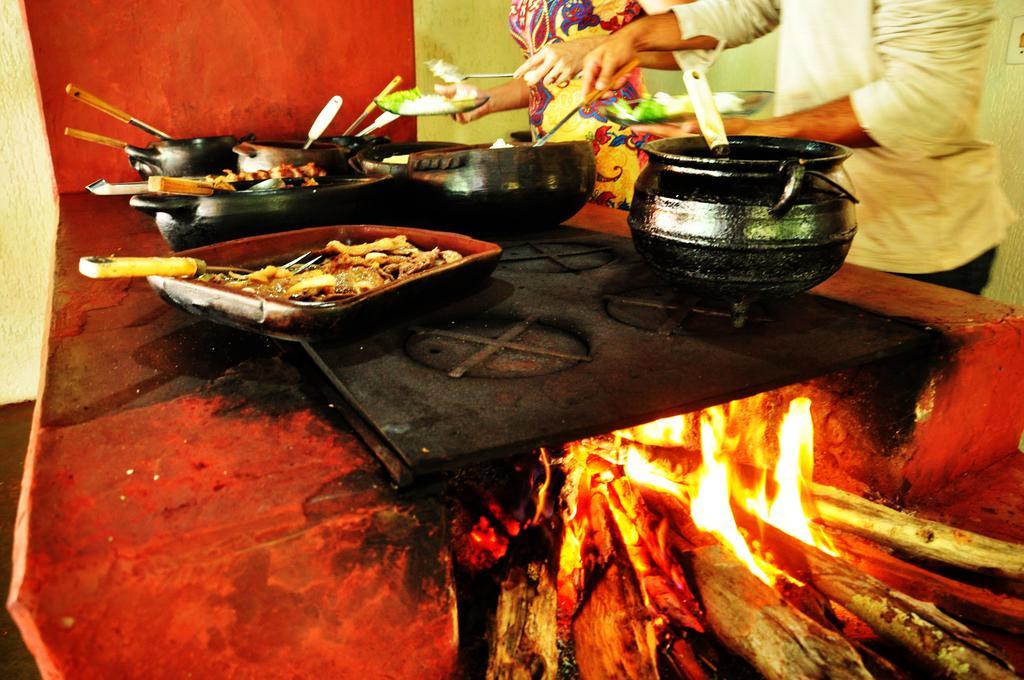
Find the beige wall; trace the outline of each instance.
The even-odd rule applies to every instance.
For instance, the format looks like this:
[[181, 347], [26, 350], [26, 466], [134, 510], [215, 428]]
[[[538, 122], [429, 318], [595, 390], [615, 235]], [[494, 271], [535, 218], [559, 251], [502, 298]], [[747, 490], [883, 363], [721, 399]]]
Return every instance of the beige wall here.
[[5, 189], [0, 192], [0, 343], [0, 404], [35, 398], [41, 363], [41, 345], [48, 301], [53, 242], [57, 218], [54, 183], [29, 44], [20, 1], [6, 0], [0, 4], [0, 152], [7, 161], [8, 175]]
[[[508, 31], [509, 0], [421, 0], [414, 3], [415, 54], [417, 62], [417, 84], [427, 91], [436, 80], [423, 63], [429, 59], [441, 59], [456, 65], [465, 73], [511, 72], [522, 63], [522, 54]], [[418, 139], [476, 143], [492, 142], [499, 137], [506, 137], [511, 131], [528, 129], [526, 109], [492, 115], [462, 126], [446, 117], [421, 117], [418, 122]], [[502, 81], [472, 81], [479, 86], [485, 87]]]
[[[996, 143], [1000, 150], [1003, 164], [1003, 185], [1011, 202], [1020, 216], [1024, 217], [1024, 65], [1007, 65], [1005, 56], [1012, 17], [1024, 15], [1024, 0], [1002, 0], [997, 3], [999, 17], [994, 32], [981, 119], [981, 126], [984, 137]], [[1000, 249], [992, 281], [986, 292], [987, 296], [1024, 306], [1024, 219], [1011, 227], [1009, 236]]]

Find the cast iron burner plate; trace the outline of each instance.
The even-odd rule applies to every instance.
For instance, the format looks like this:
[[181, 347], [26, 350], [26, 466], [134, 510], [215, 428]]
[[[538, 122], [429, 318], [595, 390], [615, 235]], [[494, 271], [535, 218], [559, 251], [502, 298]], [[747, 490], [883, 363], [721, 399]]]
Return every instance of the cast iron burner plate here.
[[[733, 328], [728, 310], [700, 300], [663, 282], [638, 258], [629, 239], [564, 228], [503, 244], [506, 253], [494, 276], [480, 291], [358, 341], [303, 345], [345, 403], [343, 409], [400, 485], [419, 477], [523, 452], [721, 403], [901, 353], [926, 350], [934, 337], [926, 331], [809, 293], [754, 308], [745, 327]], [[424, 299], [424, 310], [437, 305]]]

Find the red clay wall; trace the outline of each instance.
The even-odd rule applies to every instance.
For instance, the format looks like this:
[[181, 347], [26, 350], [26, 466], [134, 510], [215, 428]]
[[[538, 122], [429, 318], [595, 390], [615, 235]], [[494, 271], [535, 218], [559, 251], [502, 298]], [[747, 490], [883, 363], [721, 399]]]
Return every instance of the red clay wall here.
[[[333, 94], [343, 95], [346, 104], [328, 133], [339, 134], [367, 103], [397, 73], [411, 83], [414, 72], [412, 0], [331, 0], [327, 2], [284, 2], [265, 0], [238, 2], [143, 2], [139, 0], [30, 0], [25, 3], [58, 187], [61, 192], [76, 192], [100, 177], [114, 182], [137, 179], [121, 151], [65, 137], [64, 127], [86, 129], [144, 146], [152, 137], [67, 97], [63, 87], [70, 81], [175, 137], [255, 133], [263, 139], [304, 137], [315, 115]], [[415, 124], [402, 120], [386, 129], [394, 139], [414, 138]]]

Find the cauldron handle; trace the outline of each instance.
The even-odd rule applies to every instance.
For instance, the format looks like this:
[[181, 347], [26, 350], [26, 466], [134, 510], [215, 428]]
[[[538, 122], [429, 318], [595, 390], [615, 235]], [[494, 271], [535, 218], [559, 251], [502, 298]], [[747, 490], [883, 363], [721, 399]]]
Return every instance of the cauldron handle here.
[[840, 196], [849, 200], [855, 204], [859, 203], [859, 199], [845, 187], [824, 173], [813, 170], [808, 170], [801, 160], [788, 160], [783, 163], [781, 170], [789, 175], [780, 198], [772, 208], [771, 213], [773, 217], [780, 218], [786, 214], [792, 207], [807, 176], [823, 181], [837, 191]]
[[780, 170], [788, 175], [782, 194], [779, 199], [771, 209], [771, 215], [776, 218], [781, 218], [790, 210], [795, 202], [807, 171], [805, 165], [797, 160], [787, 160], [782, 163]]

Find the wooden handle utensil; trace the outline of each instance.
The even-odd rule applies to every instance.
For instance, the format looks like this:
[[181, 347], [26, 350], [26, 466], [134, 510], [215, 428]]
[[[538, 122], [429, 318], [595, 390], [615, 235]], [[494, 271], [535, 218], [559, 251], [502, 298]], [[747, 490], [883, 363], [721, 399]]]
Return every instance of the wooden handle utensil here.
[[557, 123], [542, 137], [535, 142], [533, 146], [538, 147], [546, 143], [551, 137], [557, 131], [583, 108], [595, 102], [611, 90], [616, 82], [627, 75], [633, 70], [639, 66], [639, 60], [633, 59], [610, 77], [608, 86], [602, 89], [596, 89], [584, 98], [582, 102]]
[[697, 69], [687, 69], [683, 71], [684, 83], [693, 106], [695, 116], [702, 134], [714, 156], [727, 156], [729, 152], [729, 144], [723, 120], [715, 102], [713, 94], [704, 72]]
[[235, 187], [231, 183], [223, 182], [215, 183], [203, 180], [161, 176], [151, 176], [147, 179], [149, 191], [186, 195], [207, 196], [211, 195], [216, 191], [235, 191]]
[[207, 271], [206, 262], [195, 258], [181, 257], [90, 257], [81, 257], [79, 264], [80, 273], [92, 279], [138, 277], [149, 276], [190, 277], [199, 276]]
[[106, 136], [78, 129], [66, 127], [64, 132], [67, 136], [103, 145], [109, 146], [123, 150], [127, 143], [123, 141]]
[[351, 135], [373, 110], [376, 106], [376, 100], [389, 94], [401, 84], [403, 79], [400, 75], [396, 75], [380, 93], [375, 97], [371, 101], [360, 115], [343, 133], [344, 136]]
[[184, 277], [188, 278], [201, 276], [206, 273], [222, 273], [251, 274], [252, 270], [238, 267], [210, 266], [200, 259], [187, 257], [105, 257], [89, 256], [80, 258], [79, 267], [80, 273], [92, 279], [111, 278], [125, 278], [151, 276]]
[[161, 131], [135, 118], [126, 112], [69, 82], [65, 89], [69, 95], [123, 122], [134, 126], [150, 134], [166, 140], [172, 139], [171, 135]]

